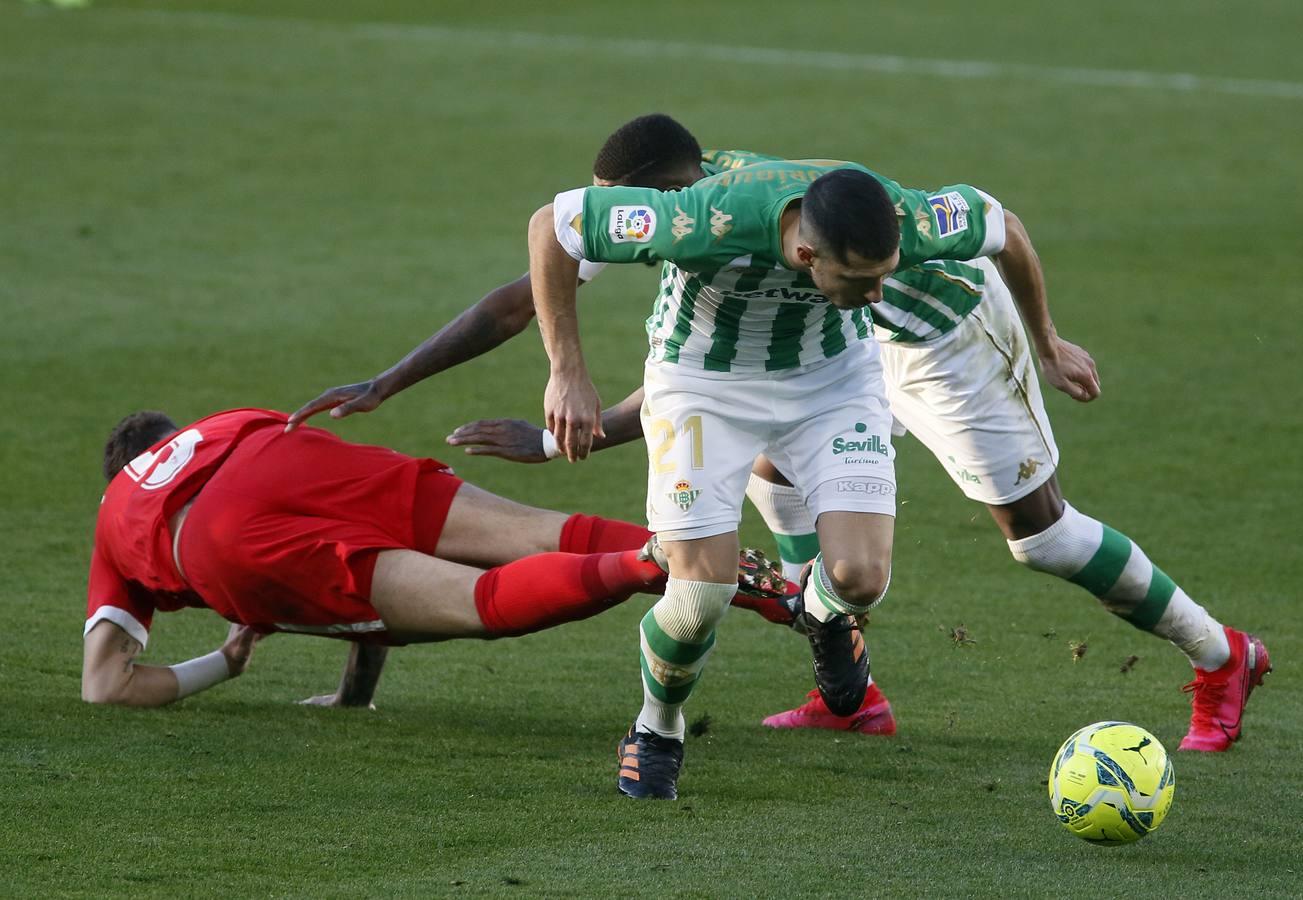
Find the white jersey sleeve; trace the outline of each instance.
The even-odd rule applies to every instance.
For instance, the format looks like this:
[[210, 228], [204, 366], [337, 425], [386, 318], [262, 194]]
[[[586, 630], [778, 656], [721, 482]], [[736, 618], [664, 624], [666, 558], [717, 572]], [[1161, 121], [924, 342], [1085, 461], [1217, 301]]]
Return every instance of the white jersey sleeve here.
[[557, 194], [553, 202], [554, 208], [554, 230], [559, 243], [573, 259], [583, 261], [583, 238], [581, 225], [585, 188], [580, 188]]
[[987, 208], [985, 212], [986, 228], [986, 236], [977, 257], [992, 256], [1002, 251], [1006, 241], [1006, 231], [1003, 206], [994, 198], [982, 190], [976, 189], [986, 202]]
[[607, 263], [592, 262], [585, 259], [580, 261], [579, 272], [578, 276], [581, 281], [586, 283], [591, 281], [607, 267]]

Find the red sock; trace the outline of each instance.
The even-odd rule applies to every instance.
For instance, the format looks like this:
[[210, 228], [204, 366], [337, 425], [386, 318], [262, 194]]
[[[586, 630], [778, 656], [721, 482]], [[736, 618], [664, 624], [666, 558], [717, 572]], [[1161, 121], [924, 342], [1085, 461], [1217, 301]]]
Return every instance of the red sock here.
[[566, 553], [537, 554], [486, 571], [475, 584], [475, 600], [477, 611], [490, 636], [521, 635], [592, 616], [622, 601], [635, 592], [663, 589], [665, 575], [654, 563], [637, 559], [637, 551], [628, 550], [621, 552], [583, 555]]
[[799, 586], [788, 581], [787, 586], [787, 598], [765, 598], [744, 594], [739, 592], [732, 599], [732, 606], [750, 610], [759, 614], [769, 621], [790, 627], [794, 619], [794, 615], [789, 602], [790, 597], [799, 591]]
[[631, 523], [576, 513], [564, 523], [560, 536], [559, 551], [567, 553], [602, 553], [641, 548], [651, 536], [651, 532]]

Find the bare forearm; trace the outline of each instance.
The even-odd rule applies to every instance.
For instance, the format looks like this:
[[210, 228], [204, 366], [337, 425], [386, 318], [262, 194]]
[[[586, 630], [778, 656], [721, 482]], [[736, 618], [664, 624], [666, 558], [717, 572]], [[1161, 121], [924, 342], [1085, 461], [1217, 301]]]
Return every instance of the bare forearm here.
[[997, 256], [996, 260], [1037, 352], [1042, 359], [1056, 354], [1056, 331], [1049, 311], [1044, 276], [1039, 258], [1021, 221], [1013, 213], [1006, 211], [1006, 246]]
[[499, 287], [482, 298], [375, 379], [383, 397], [387, 398], [422, 380], [466, 362], [499, 346], [522, 331], [534, 315], [529, 276], [525, 275], [516, 281]]
[[602, 425], [606, 436], [595, 438], [593, 446], [594, 451], [607, 449], [637, 440], [642, 436], [640, 413], [643, 400], [643, 389], [641, 386], [619, 403], [605, 410], [602, 415]]
[[338, 690], [338, 705], [346, 707], [366, 707], [371, 705], [387, 657], [388, 647], [370, 644], [354, 643]]
[[133, 665], [131, 675], [121, 689], [116, 699], [111, 702], [118, 705], [140, 707], [156, 707], [169, 704], [179, 699], [178, 679], [170, 667], [139, 665]]
[[169, 667], [150, 666], [127, 663], [120, 673], [113, 673], [113, 677], [97, 677], [93, 672], [83, 676], [82, 699], [90, 703], [140, 707], [156, 707], [170, 704], [179, 698], [179, 687], [176, 675]]
[[232, 625], [226, 641], [217, 651], [168, 667], [137, 665], [134, 660], [143, 646], [117, 624], [106, 620], [97, 623], [85, 637], [82, 677], [82, 699], [90, 703], [148, 707], [162, 706], [204, 690], [241, 674], [247, 666], [253, 645], [260, 638], [251, 628], [241, 625]]
[[178, 699], [180, 693], [177, 675], [171, 668], [136, 664], [134, 660], [143, 647], [115, 622], [101, 621], [84, 637], [81, 697], [88, 703], [151, 707], [165, 705]]

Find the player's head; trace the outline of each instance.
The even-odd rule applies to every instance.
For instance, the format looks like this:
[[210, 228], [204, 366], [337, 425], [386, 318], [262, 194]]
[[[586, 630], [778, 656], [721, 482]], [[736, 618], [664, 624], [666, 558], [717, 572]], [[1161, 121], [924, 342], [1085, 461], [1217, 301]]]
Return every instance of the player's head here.
[[607, 140], [597, 155], [593, 169], [594, 183], [603, 186], [617, 185], [655, 188], [659, 190], [672, 190], [685, 187], [705, 177], [701, 165], [702, 150], [696, 138], [682, 125], [668, 115], [652, 114], [636, 118], [617, 129]]
[[131, 414], [120, 421], [113, 429], [104, 448], [103, 471], [107, 480], [111, 481], [124, 466], [159, 441], [177, 432], [177, 426], [165, 413], [154, 411], [143, 411]]
[[897, 268], [899, 261], [900, 228], [895, 205], [880, 182], [869, 174], [853, 169], [838, 169], [821, 176], [810, 187], [802, 199], [797, 257], [807, 266], [816, 285], [835, 307], [851, 308], [882, 300], [882, 280]]

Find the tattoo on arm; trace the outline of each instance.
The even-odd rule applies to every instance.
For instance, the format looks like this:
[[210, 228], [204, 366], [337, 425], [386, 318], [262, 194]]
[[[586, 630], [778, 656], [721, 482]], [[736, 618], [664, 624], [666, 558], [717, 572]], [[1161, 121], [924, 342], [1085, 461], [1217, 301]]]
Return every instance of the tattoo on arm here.
[[130, 673], [134, 665], [135, 647], [135, 641], [130, 638], [124, 638], [121, 643], [119, 649], [119, 653], [125, 657], [123, 665], [123, 673]]
[[372, 702], [383, 668], [388, 650], [385, 646], [357, 642], [352, 645], [350, 656], [338, 691], [340, 706], [367, 706]]

